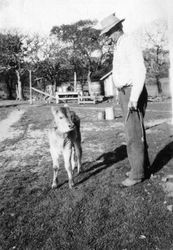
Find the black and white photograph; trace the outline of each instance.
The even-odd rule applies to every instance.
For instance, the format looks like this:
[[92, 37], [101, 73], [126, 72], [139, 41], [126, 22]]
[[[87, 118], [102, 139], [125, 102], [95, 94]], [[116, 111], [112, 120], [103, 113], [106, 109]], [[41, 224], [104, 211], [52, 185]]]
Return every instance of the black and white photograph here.
[[0, 0], [0, 250], [173, 250], [173, 44], [173, 0], [161, 0]]

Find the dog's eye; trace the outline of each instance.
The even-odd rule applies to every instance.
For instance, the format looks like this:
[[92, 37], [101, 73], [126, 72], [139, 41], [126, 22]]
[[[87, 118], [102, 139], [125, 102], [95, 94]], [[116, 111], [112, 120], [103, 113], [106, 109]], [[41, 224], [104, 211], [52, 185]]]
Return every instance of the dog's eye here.
[[60, 116], [59, 119], [63, 119], [64, 118]]

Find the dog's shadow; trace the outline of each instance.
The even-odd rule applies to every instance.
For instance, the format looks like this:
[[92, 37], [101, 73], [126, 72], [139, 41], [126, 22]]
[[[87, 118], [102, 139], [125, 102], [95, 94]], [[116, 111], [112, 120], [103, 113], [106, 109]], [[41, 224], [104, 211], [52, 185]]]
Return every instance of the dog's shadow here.
[[124, 145], [122, 145], [110, 152], [105, 153], [101, 155], [93, 162], [87, 162], [83, 163], [82, 167], [82, 171], [81, 174], [82, 178], [78, 181], [77, 180], [76, 185], [78, 185], [84, 182], [93, 176], [97, 175], [99, 173], [105, 169], [106, 169], [116, 163], [123, 160], [127, 157], [127, 153], [126, 146]]
[[154, 174], [163, 168], [173, 157], [173, 142], [171, 142], [165, 146], [156, 156], [156, 157], [153, 162], [150, 169], [150, 173], [153, 174]]

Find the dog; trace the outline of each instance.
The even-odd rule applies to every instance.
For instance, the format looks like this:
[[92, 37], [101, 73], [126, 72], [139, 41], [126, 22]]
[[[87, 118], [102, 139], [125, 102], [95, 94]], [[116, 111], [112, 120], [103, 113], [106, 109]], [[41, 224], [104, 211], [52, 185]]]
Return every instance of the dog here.
[[51, 107], [52, 114], [54, 118], [53, 120], [53, 124], [49, 130], [48, 135], [50, 147], [50, 153], [52, 158], [53, 164], [53, 177], [52, 188], [56, 188], [58, 185], [58, 181], [59, 159], [62, 154], [63, 155], [65, 168], [68, 174], [69, 186], [70, 190], [74, 185], [73, 174], [75, 167], [75, 157], [77, 160], [77, 166], [78, 174], [80, 173], [81, 167], [82, 149], [81, 144], [80, 121], [79, 117], [72, 111], [67, 107]]

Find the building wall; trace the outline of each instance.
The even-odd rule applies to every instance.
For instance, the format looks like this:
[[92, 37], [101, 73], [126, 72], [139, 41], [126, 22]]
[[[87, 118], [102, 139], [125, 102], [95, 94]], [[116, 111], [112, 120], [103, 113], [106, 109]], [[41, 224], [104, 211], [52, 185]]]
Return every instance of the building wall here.
[[112, 79], [112, 75], [111, 75], [105, 79], [104, 82], [104, 93], [105, 97], [115, 96], [114, 95], [114, 85]]

